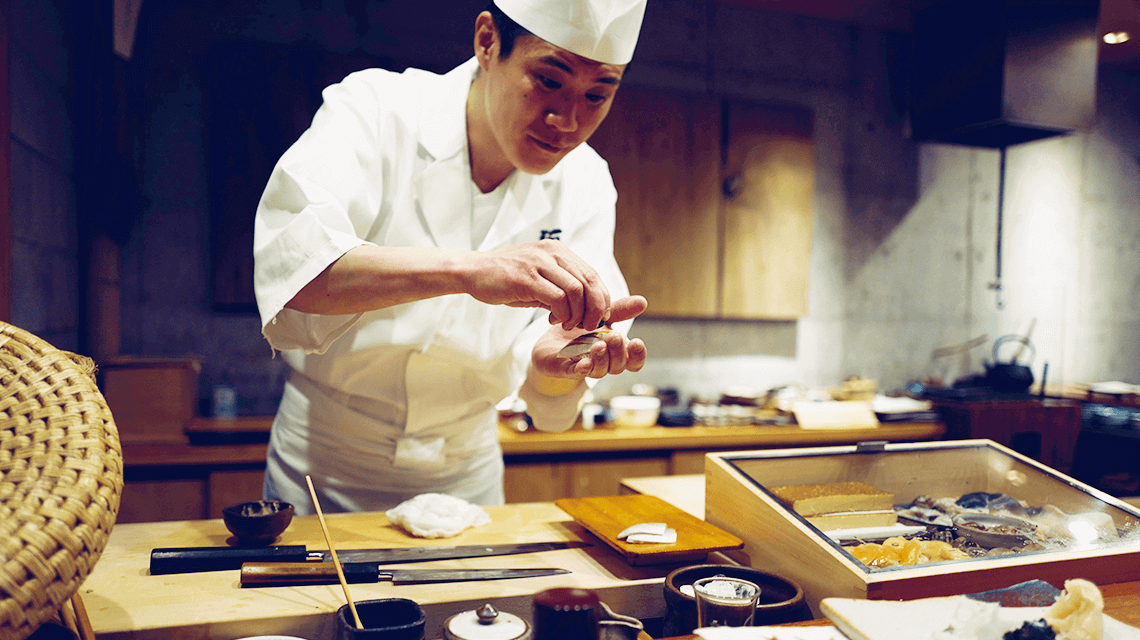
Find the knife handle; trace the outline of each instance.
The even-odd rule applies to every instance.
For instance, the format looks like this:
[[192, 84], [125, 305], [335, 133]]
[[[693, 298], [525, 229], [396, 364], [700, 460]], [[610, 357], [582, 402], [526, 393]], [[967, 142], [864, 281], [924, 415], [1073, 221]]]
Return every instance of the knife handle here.
[[209, 547], [157, 548], [151, 551], [150, 570], [151, 575], [160, 575], [238, 569], [246, 562], [303, 562], [308, 559], [307, 548], [303, 545], [287, 545], [283, 546], [253, 547]]
[[[298, 586], [304, 585], [337, 584], [339, 580], [334, 563], [329, 562], [311, 563], [266, 563], [257, 562], [243, 564], [241, 568], [240, 581], [242, 587]], [[379, 581], [379, 563], [349, 562], [341, 565], [347, 583], [375, 583]]]

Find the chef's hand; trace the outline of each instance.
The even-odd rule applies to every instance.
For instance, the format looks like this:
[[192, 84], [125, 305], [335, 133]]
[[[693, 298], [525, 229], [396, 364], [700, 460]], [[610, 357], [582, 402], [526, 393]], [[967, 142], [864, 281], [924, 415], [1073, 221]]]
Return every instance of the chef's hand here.
[[[643, 368], [647, 355], [647, 348], [641, 339], [629, 339], [618, 331], [612, 331], [601, 341], [594, 344], [587, 355], [576, 361], [558, 356], [558, 352], [572, 340], [586, 331], [580, 329], [566, 330], [560, 327], [552, 327], [537, 342], [532, 352], [532, 367], [539, 373], [549, 378], [561, 378], [568, 381], [579, 382], [586, 377], [599, 378], [628, 371], [635, 372]], [[613, 302], [610, 318], [611, 323], [632, 319], [644, 312], [648, 304], [643, 296], [630, 296]]]
[[596, 271], [558, 240], [541, 240], [536, 242], [510, 246], [487, 252], [469, 252], [456, 258], [467, 293], [482, 302], [517, 307], [540, 307], [550, 311], [550, 323], [560, 325], [563, 330], [572, 331], [576, 327], [585, 327], [591, 330], [608, 321], [613, 322], [609, 293]]

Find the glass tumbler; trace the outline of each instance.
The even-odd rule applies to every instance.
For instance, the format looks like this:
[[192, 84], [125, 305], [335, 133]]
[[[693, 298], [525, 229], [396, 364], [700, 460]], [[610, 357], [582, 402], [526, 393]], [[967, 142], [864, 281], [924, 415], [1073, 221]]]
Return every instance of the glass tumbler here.
[[761, 591], [757, 585], [745, 580], [720, 576], [699, 579], [693, 583], [694, 595], [696, 600], [698, 627], [726, 626], [733, 627], [751, 626]]

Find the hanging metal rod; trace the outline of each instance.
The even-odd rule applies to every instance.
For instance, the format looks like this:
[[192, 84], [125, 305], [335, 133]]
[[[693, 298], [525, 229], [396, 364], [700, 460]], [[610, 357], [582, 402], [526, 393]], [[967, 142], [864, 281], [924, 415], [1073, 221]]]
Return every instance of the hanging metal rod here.
[[995, 291], [996, 297], [996, 306], [999, 311], [1003, 308], [1002, 293], [1002, 247], [1003, 225], [1003, 211], [1006, 176], [1006, 158], [1007, 148], [1003, 145], [1000, 149], [999, 172], [999, 186], [997, 202], [995, 280], [989, 284], [988, 288]]

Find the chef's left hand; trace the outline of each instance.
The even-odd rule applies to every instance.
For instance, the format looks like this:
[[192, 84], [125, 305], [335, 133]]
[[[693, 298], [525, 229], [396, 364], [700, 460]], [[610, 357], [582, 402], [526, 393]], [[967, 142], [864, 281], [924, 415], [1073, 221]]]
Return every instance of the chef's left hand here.
[[[598, 378], [627, 371], [636, 372], [643, 368], [647, 355], [647, 348], [641, 339], [629, 339], [619, 331], [611, 331], [604, 340], [594, 344], [587, 355], [576, 361], [558, 356], [558, 352], [576, 337], [587, 332], [580, 329], [566, 331], [556, 324], [538, 340], [532, 352], [532, 365], [537, 372], [549, 377], [581, 380], [587, 377]], [[647, 300], [641, 296], [629, 296], [612, 302], [610, 320], [611, 324], [635, 318], [647, 308]]]

